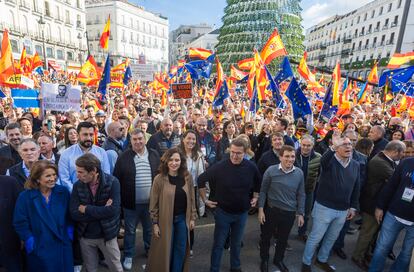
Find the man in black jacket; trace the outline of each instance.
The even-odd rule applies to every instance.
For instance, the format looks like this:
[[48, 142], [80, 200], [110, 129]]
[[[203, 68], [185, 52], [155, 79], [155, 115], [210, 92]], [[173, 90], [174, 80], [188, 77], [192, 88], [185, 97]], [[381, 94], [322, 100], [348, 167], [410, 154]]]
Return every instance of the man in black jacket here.
[[13, 214], [16, 201], [18, 196], [22, 189], [15, 178], [2, 175], [0, 175], [0, 201], [1, 205], [0, 214], [0, 264], [2, 264], [7, 271], [22, 271], [22, 262], [23, 264], [20, 240], [15, 231], [12, 223], [13, 221]]
[[5, 132], [7, 139], [8, 145], [0, 148], [0, 161], [2, 162], [0, 165], [0, 175], [4, 175], [6, 173], [7, 169], [16, 164], [23, 161], [18, 152], [18, 147], [22, 139], [22, 133], [21, 135], [20, 125], [17, 123], [9, 123], [5, 128]]
[[284, 144], [284, 138], [283, 134], [279, 132], [274, 132], [276, 133], [271, 134], [270, 138], [272, 147], [271, 149], [263, 153], [263, 154], [259, 160], [257, 165], [260, 172], [262, 176], [264, 173], [270, 166], [275, 165], [280, 163], [278, 153], [281, 148]]
[[21, 141], [21, 143], [18, 148], [19, 153], [23, 160], [23, 161], [15, 165], [8, 169], [6, 175], [15, 177], [22, 191], [24, 189], [24, 185], [28, 177], [29, 177], [31, 168], [34, 163], [39, 160], [40, 149], [36, 142], [32, 138], [28, 138]]
[[107, 129], [108, 131], [108, 136], [103, 143], [101, 147], [105, 150], [108, 156], [109, 163], [110, 165], [111, 173], [113, 173], [114, 166], [116, 161], [117, 161], [118, 156], [124, 151], [123, 143], [123, 139], [124, 131], [126, 128], [120, 123], [122, 122], [116, 122], [116, 121], [109, 124]]
[[178, 146], [180, 143], [180, 139], [177, 135], [173, 133], [173, 123], [171, 119], [167, 118], [165, 118], [161, 123], [160, 131], [152, 135], [147, 144], [147, 147], [153, 149], [157, 150], [161, 157], [162, 156], [166, 150]]
[[143, 231], [143, 242], [147, 254], [150, 246], [152, 227], [149, 211], [149, 202], [150, 192], [153, 180], [158, 171], [160, 161], [160, 157], [157, 151], [146, 147], [145, 133], [139, 129], [135, 129], [131, 134], [131, 139], [132, 149], [127, 150], [119, 156], [114, 169], [114, 176], [119, 179], [121, 188], [121, 205], [123, 209], [125, 225], [124, 248], [124, 260], [123, 265], [126, 270], [132, 269], [132, 260], [135, 254], [135, 246], [136, 230], [137, 224], [141, 222]]
[[[414, 158], [409, 158], [404, 160], [397, 166], [395, 171], [379, 195], [376, 207], [375, 214], [378, 224], [382, 223], [381, 229], [369, 270], [373, 272], [383, 271], [387, 255], [391, 250], [395, 242], [401, 231], [405, 230], [404, 244], [396, 260], [391, 267], [389, 271], [408, 271], [414, 243], [414, 200], [413, 202], [414, 194]], [[386, 212], [384, 217], [384, 210]]]
[[83, 260], [86, 267], [87, 271], [97, 271], [99, 262], [98, 255], [98, 248], [102, 251], [110, 270], [119, 272], [123, 271], [120, 259], [120, 251], [117, 242], [117, 237], [120, 227], [120, 187], [118, 179], [112, 176], [102, 172], [99, 159], [94, 155], [90, 153], [86, 153], [76, 160], [76, 169], [78, 181], [74, 184], [70, 202], [70, 212], [73, 220], [77, 222], [76, 231], [80, 241]]
[[374, 143], [374, 147], [370, 155], [368, 160], [372, 159], [375, 155], [384, 150], [386, 145], [387, 145], [388, 141], [385, 137], [386, 130], [385, 132], [385, 130], [382, 126], [378, 125], [374, 125], [370, 130], [368, 136]]

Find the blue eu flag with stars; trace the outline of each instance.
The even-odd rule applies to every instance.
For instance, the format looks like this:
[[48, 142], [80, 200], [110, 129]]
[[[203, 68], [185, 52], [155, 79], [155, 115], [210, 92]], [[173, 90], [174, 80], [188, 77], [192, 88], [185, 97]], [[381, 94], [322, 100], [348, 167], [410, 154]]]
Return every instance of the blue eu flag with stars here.
[[293, 77], [291, 82], [286, 92], [286, 96], [291, 100], [294, 116], [295, 119], [302, 117], [304, 117], [308, 114], [312, 114], [311, 108], [308, 100], [302, 91], [298, 83], [294, 77]]

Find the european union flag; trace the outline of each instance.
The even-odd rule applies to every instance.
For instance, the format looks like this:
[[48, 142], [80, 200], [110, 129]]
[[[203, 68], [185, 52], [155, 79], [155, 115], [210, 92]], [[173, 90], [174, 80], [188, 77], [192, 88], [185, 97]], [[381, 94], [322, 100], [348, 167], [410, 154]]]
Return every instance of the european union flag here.
[[2, 90], [0, 90], [0, 98], [6, 98], [6, 96]]
[[308, 114], [312, 114], [312, 111], [308, 100], [302, 91], [298, 83], [294, 77], [293, 77], [291, 82], [286, 92], [286, 96], [291, 100], [294, 116], [295, 119], [302, 117], [303, 117]]
[[108, 53], [108, 55], [105, 64], [102, 76], [100, 82], [99, 81], [98, 91], [102, 96], [102, 100], [106, 99], [105, 98], [107, 87], [107, 85], [111, 82], [110, 73], [110, 58]]
[[250, 106], [249, 111], [255, 113], [257, 112], [260, 107], [260, 105], [257, 92], [256, 84], [254, 84], [253, 94], [251, 99], [250, 102]]
[[127, 65], [127, 67], [124, 74], [123, 83], [125, 85], [127, 85], [130, 80], [131, 80], [132, 76], [132, 72], [129, 65], [128, 67]]
[[294, 75], [290, 65], [290, 63], [287, 56], [285, 56], [281, 65], [281, 69], [279, 72], [276, 76], [274, 80], [279, 86], [281, 82], [282, 82], [290, 77], [293, 77]]
[[332, 83], [330, 83], [324, 97], [323, 101], [324, 103], [322, 107], [320, 115], [325, 117], [329, 120], [335, 115], [338, 109], [338, 107], [336, 106], [332, 106]]
[[279, 108], [284, 108], [286, 107], [286, 103], [280, 93], [279, 89], [277, 85], [273, 79], [271, 74], [266, 65], [265, 68], [265, 69], [267, 77], [269, 81], [267, 88], [267, 89], [271, 91], [272, 93], [273, 98], [278, 109]]
[[398, 89], [398, 86], [395, 86], [396, 83], [407, 83], [412, 77], [414, 73], [414, 66], [409, 66], [411, 67], [396, 69], [390, 70], [383, 73], [380, 78], [379, 81], [378, 87], [383, 87], [385, 84], [388, 77], [390, 83], [393, 89], [395, 88]]
[[224, 100], [230, 96], [229, 93], [227, 83], [228, 82], [224, 81], [216, 97], [214, 98], [213, 105], [214, 108], [217, 108], [223, 105], [224, 104]]
[[201, 77], [208, 78], [210, 77], [213, 63], [215, 58], [215, 54], [212, 54], [210, 57], [205, 60], [200, 60], [192, 61], [188, 63], [184, 64], [184, 65], [188, 72], [190, 72], [191, 76], [192, 79], [197, 80], [201, 78]]

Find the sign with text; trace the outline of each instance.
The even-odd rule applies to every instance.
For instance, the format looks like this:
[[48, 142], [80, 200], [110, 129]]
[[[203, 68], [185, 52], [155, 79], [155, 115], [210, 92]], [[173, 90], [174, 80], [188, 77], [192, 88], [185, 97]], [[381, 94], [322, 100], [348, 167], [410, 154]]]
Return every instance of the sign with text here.
[[192, 98], [192, 83], [179, 83], [175, 84], [171, 84], [171, 88], [173, 95], [175, 99], [188, 99]]
[[145, 64], [140, 64], [130, 63], [130, 67], [132, 72], [133, 80], [149, 81], [153, 81], [154, 79], [154, 74], [156, 71], [156, 70], [153, 65]]
[[79, 86], [66, 85], [62, 84], [42, 83], [42, 90], [41, 88], [43, 98], [42, 102], [44, 110], [65, 111], [73, 110], [78, 112], [80, 111], [81, 97], [81, 87]]

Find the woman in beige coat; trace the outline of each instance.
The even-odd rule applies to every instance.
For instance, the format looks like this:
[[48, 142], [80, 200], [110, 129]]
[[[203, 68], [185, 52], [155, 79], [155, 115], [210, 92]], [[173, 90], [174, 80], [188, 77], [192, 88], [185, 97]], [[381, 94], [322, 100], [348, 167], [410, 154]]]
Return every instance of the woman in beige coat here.
[[187, 170], [185, 157], [179, 153], [178, 149], [174, 148], [166, 151], [161, 159], [160, 174], [155, 177], [151, 191], [150, 200], [150, 212], [153, 225], [153, 232], [149, 254], [147, 267], [147, 271], [158, 272], [177, 272], [188, 271], [189, 243], [189, 231], [194, 228], [196, 216], [196, 212], [193, 185], [191, 176]]

